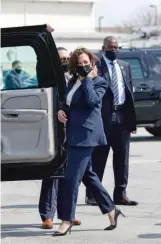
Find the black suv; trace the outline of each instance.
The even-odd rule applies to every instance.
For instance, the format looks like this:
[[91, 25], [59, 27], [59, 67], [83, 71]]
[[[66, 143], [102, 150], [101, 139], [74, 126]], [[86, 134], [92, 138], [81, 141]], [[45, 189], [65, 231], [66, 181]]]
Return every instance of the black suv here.
[[161, 136], [161, 48], [133, 48], [129, 49], [121, 49], [119, 53], [119, 58], [125, 61], [130, 63], [131, 67], [132, 77], [134, 89], [134, 95], [138, 127], [145, 127], [148, 132], [155, 136]]
[[[8, 28], [1, 28], [1, 48], [2, 76], [5, 70], [9, 70], [6, 76], [1, 77], [3, 82], [7, 81], [8, 86], [2, 86], [1, 93], [1, 157], [2, 181], [26, 180], [47, 178], [51, 176], [56, 178], [63, 177], [66, 163], [66, 152], [63, 148], [64, 135], [62, 126], [57, 119], [57, 112], [60, 104], [64, 97], [65, 85], [65, 80], [62, 68], [56, 47], [51, 33], [45, 24], [38, 26], [31, 26]], [[15, 61], [21, 62], [22, 66], [23, 72], [16, 72], [18, 71], [12, 69], [12, 63]], [[36, 81], [34, 82], [29, 78], [24, 81], [23, 71], [27, 73], [30, 77], [36, 76]], [[16, 84], [22, 84], [19, 86], [14, 86], [14, 80]]]
[[[155, 136], [161, 136], [161, 48], [136, 48], [122, 49], [120, 48], [119, 56], [118, 58], [130, 63], [132, 75], [134, 96], [136, 110], [137, 122], [137, 127], [145, 127], [148, 132]], [[92, 50], [99, 58], [102, 56], [101, 51], [97, 50]]]

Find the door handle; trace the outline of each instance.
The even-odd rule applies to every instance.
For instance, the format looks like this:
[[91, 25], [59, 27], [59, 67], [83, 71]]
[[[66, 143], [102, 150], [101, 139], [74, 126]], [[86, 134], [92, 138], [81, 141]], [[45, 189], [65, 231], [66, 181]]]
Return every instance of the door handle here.
[[143, 90], [151, 90], [152, 89], [149, 85], [145, 84], [142, 84], [137, 88], [142, 91]]
[[18, 118], [19, 115], [17, 114], [3, 114], [4, 117], [9, 118]]

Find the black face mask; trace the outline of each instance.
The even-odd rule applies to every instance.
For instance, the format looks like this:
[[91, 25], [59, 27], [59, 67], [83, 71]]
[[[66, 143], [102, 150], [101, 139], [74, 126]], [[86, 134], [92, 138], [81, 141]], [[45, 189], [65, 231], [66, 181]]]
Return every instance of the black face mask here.
[[108, 59], [112, 61], [116, 60], [116, 59], [118, 55], [118, 51], [107, 51], [106, 50], [105, 55]]
[[69, 64], [69, 62], [63, 62], [62, 65], [64, 73], [68, 72]]
[[16, 73], [20, 74], [22, 70], [20, 69], [15, 69]]
[[90, 73], [91, 69], [90, 65], [86, 65], [84, 66], [77, 66], [76, 70], [77, 72], [80, 76], [85, 77], [89, 74], [87, 73]]

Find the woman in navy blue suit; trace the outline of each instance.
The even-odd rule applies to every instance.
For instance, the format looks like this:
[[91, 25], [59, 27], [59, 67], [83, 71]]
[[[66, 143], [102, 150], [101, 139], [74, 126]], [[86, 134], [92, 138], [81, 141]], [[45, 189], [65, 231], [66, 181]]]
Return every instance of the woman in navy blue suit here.
[[58, 120], [66, 125], [68, 153], [68, 162], [66, 170], [66, 177], [59, 182], [58, 203], [57, 212], [58, 210], [58, 218], [63, 220], [57, 232], [53, 232], [53, 236], [62, 236], [71, 231], [72, 223], [75, 217], [75, 212], [78, 194], [78, 190], [81, 180], [87, 188], [91, 191], [95, 198], [102, 213], [108, 215], [111, 224], [104, 230], [111, 230], [117, 227], [117, 219], [121, 212], [121, 211], [116, 208], [108, 193], [102, 185], [97, 176], [92, 170], [91, 158], [92, 152], [95, 146], [108, 144], [107, 143], [103, 128], [103, 124], [101, 116], [101, 110], [102, 98], [108, 88], [105, 80], [97, 75], [97, 71], [95, 65], [95, 58], [90, 51], [84, 48], [74, 50], [70, 60], [70, 72], [72, 76], [68, 86], [63, 107], [58, 113]]

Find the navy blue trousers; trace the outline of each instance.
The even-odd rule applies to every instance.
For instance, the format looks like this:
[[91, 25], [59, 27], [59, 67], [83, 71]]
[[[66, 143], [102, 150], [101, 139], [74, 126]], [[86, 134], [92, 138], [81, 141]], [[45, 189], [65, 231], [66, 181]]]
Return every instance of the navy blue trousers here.
[[47, 219], [51, 219], [53, 220], [55, 214], [57, 209], [57, 196], [58, 184], [58, 180], [56, 179], [44, 179], [42, 182], [40, 195], [39, 204], [39, 213], [42, 220], [43, 221], [45, 221]]
[[59, 180], [58, 195], [57, 204], [58, 218], [62, 220], [69, 221], [73, 221], [75, 217], [75, 213], [78, 194], [78, 190], [81, 180], [87, 188], [88, 188], [95, 198], [102, 213], [106, 214], [115, 208], [112, 200], [109, 195], [105, 189], [102, 185], [97, 175], [93, 172], [92, 168], [91, 159], [93, 148], [89, 147], [70, 147], [68, 151], [68, 162], [66, 170], [66, 177]]

